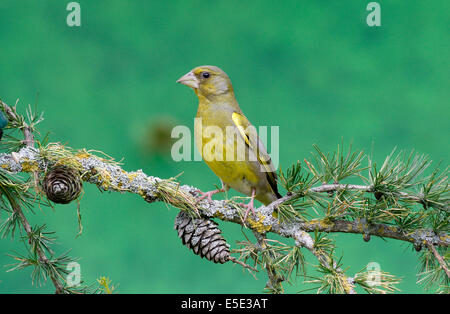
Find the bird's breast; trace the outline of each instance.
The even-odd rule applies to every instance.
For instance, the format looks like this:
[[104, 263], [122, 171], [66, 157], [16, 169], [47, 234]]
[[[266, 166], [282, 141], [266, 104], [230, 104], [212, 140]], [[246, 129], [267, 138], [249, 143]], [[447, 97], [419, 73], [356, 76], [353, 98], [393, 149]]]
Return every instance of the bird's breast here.
[[239, 135], [237, 133], [231, 135], [233, 132], [228, 131], [228, 137], [226, 128], [233, 128], [232, 124], [224, 123], [220, 125], [209, 123], [212, 121], [207, 121], [207, 123], [195, 124], [195, 139], [197, 148], [203, 160], [216, 175], [221, 178], [224, 183], [238, 191], [244, 194], [251, 195], [251, 189], [259, 182], [257, 169], [255, 164], [249, 161], [248, 155], [249, 153], [248, 149], [245, 145], [238, 148], [237, 140]]

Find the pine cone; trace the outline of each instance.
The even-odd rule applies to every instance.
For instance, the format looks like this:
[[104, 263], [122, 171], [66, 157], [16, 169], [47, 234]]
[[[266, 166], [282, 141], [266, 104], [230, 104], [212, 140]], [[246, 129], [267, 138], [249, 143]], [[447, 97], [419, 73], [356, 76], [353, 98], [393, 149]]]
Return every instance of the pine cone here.
[[43, 189], [48, 199], [56, 203], [64, 204], [68, 204], [79, 196], [81, 192], [82, 188], [82, 184], [79, 171], [64, 165], [56, 165], [47, 172], [44, 179], [43, 184]]
[[230, 260], [230, 247], [226, 242], [226, 241], [221, 234], [221, 231], [216, 223], [208, 219], [190, 217], [187, 213], [180, 211], [175, 220], [175, 228], [184, 245], [185, 245], [196, 254], [216, 263], [224, 263]]

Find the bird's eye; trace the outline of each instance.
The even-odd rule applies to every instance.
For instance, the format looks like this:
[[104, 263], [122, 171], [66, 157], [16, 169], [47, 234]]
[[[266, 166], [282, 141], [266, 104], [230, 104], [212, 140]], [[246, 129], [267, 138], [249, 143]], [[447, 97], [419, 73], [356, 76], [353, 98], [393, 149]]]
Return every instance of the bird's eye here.
[[202, 77], [205, 78], [209, 78], [210, 77], [210, 73], [208, 72], [202, 72]]

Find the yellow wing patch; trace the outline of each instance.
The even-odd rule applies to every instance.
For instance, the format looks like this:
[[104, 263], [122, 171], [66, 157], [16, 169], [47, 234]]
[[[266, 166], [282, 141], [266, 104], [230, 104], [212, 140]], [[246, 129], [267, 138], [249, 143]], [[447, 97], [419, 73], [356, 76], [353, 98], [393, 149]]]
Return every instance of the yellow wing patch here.
[[255, 132], [252, 141], [249, 132], [249, 127], [252, 127], [250, 123], [245, 116], [235, 112], [232, 115], [232, 119], [239, 132], [244, 139], [246, 143], [249, 147], [255, 154], [260, 164], [264, 166], [266, 172], [273, 172], [269, 165], [270, 165], [271, 161], [269, 156], [262, 156], [263, 152], [261, 152], [258, 146], [258, 138], [255, 130]]
[[268, 182], [275, 194], [279, 195], [277, 190], [276, 175], [272, 166], [270, 157], [262, 148], [262, 143], [259, 143], [259, 139], [256, 133], [256, 130], [254, 130], [254, 134], [249, 133], [251, 125], [247, 118], [240, 113], [234, 112], [232, 115], [232, 119], [239, 132], [244, 139], [246, 143], [249, 147], [255, 154], [258, 160], [259, 164], [263, 166], [267, 177]]

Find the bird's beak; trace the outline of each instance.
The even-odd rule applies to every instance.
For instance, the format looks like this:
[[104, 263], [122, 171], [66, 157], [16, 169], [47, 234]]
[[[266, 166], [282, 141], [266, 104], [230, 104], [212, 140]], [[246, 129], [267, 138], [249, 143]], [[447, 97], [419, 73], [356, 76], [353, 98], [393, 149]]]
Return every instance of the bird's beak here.
[[199, 81], [192, 71], [190, 72], [189, 72], [175, 82], [183, 84], [194, 89], [198, 89], [199, 87]]

